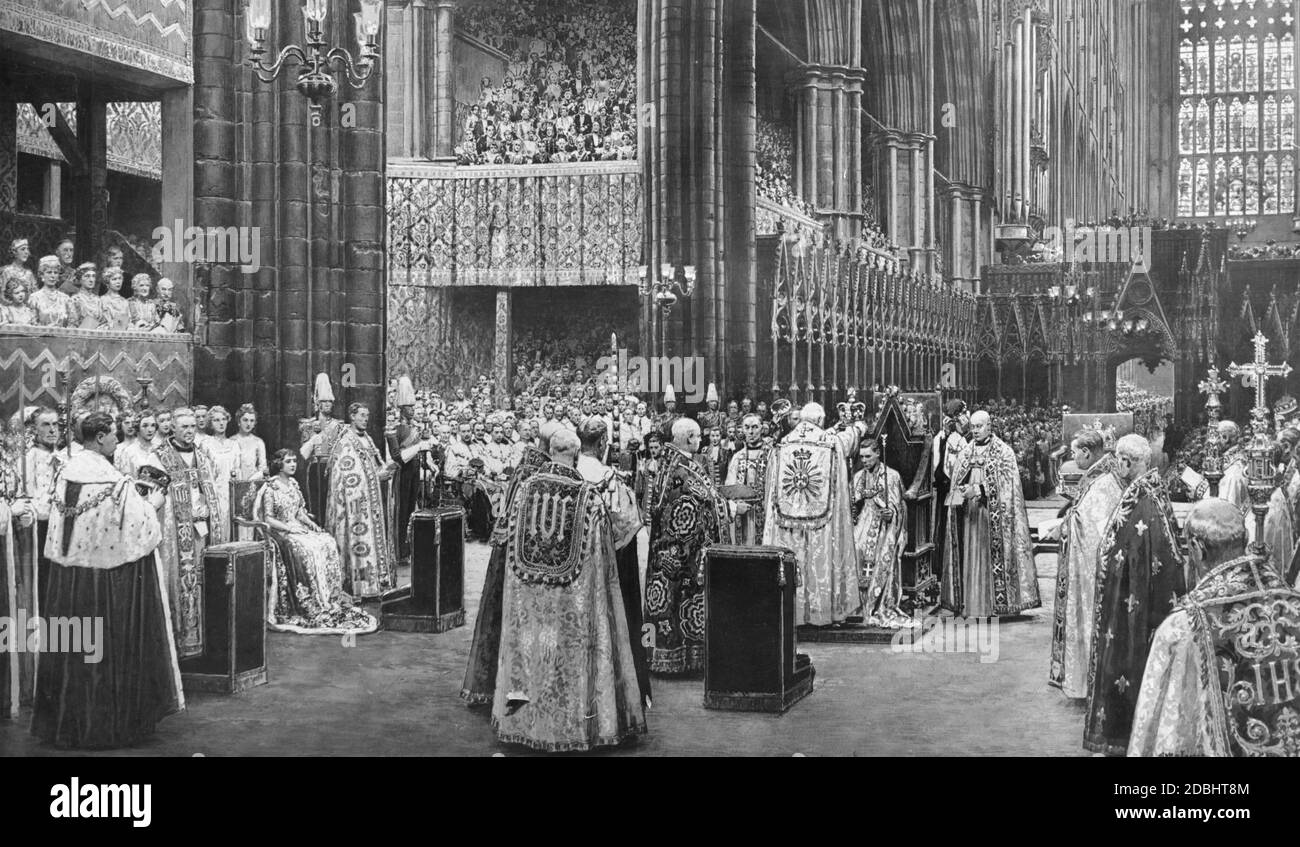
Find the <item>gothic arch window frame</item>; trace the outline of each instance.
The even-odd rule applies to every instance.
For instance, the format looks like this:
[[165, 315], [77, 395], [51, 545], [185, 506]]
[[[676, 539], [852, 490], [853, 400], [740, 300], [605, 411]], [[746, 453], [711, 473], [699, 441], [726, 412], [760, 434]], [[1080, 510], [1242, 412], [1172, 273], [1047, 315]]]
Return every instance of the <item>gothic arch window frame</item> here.
[[[1287, 174], [1295, 175], [1296, 109], [1300, 99], [1296, 84], [1293, 25], [1300, 10], [1293, 0], [1258, 1], [1212, 0], [1207, 3], [1181, 2], [1177, 40], [1179, 103], [1178, 113], [1178, 216], [1192, 218], [1251, 215], [1291, 216], [1296, 212], [1296, 186], [1280, 184]], [[1244, 180], [1235, 180], [1231, 163], [1234, 156], [1244, 162]], [[1225, 162], [1229, 172], [1224, 182]]]

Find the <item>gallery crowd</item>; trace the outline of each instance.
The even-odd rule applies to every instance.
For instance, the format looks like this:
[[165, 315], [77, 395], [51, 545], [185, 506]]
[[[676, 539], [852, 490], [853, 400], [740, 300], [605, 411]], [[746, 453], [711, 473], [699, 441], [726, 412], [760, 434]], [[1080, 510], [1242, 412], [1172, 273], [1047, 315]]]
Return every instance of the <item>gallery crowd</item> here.
[[459, 139], [455, 151], [459, 165], [501, 164], [514, 165], [636, 159], [635, 34], [635, 4], [574, 1], [539, 16], [532, 0], [513, 0], [509, 2], [467, 6], [457, 10], [458, 27], [506, 53], [510, 60], [500, 81], [483, 77], [477, 102], [458, 105]]

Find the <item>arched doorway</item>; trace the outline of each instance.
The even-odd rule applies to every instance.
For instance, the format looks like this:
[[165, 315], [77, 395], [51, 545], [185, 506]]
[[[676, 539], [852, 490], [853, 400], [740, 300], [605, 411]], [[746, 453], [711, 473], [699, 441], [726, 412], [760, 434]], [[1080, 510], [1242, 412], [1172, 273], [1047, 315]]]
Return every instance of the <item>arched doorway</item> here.
[[1158, 442], [1164, 427], [1164, 415], [1173, 413], [1176, 381], [1175, 363], [1162, 359], [1153, 367], [1138, 356], [1119, 363], [1115, 368], [1115, 385], [1116, 411], [1134, 413], [1134, 431], [1152, 440], [1154, 451], [1158, 454], [1160, 447]]

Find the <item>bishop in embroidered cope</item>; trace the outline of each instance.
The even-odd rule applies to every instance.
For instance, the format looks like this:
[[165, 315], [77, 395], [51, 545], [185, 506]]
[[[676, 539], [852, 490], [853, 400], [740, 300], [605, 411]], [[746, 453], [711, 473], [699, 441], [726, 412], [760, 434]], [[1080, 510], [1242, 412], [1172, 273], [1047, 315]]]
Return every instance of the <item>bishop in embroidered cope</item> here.
[[1117, 474], [1127, 485], [1105, 527], [1099, 548], [1084, 744], [1084, 748], [1109, 755], [1123, 755], [1127, 747], [1135, 702], [1141, 685], [1151, 636], [1185, 590], [1185, 564], [1177, 539], [1177, 526], [1159, 470], [1147, 470], [1151, 452], [1146, 438], [1130, 434], [1116, 443]]
[[953, 463], [952, 488], [947, 499], [948, 516], [940, 598], [945, 606], [966, 617], [1010, 616], [1041, 605], [1026, 509], [1015, 454], [1011, 447], [992, 434], [989, 413], [980, 410], [971, 416], [971, 440]]
[[858, 556], [854, 540], [847, 457], [854, 454], [867, 428], [859, 421], [836, 433], [823, 429], [824, 411], [820, 405], [812, 402], [802, 409], [800, 422], [772, 452], [768, 466], [765, 495], [766, 511], [763, 544], [793, 549], [802, 578], [796, 592], [795, 623], [825, 626], [843, 621], [860, 607]]
[[704, 549], [710, 544], [730, 542], [731, 530], [726, 503], [703, 468], [694, 458], [700, 442], [700, 429], [695, 421], [682, 417], [673, 424], [673, 443], [664, 447], [659, 469], [652, 480], [647, 498], [651, 522], [645, 596], [645, 622], [653, 627], [646, 633], [651, 673], [684, 674], [704, 670], [705, 608], [703, 578]]
[[330, 453], [328, 465], [329, 488], [324, 525], [338, 543], [344, 566], [344, 590], [355, 597], [374, 598], [395, 587], [395, 550], [391, 533], [391, 491], [385, 487], [397, 467], [385, 463], [366, 429], [369, 421], [369, 409], [354, 402], [349, 408], [350, 425], [344, 427]]
[[183, 408], [173, 411], [174, 434], [164, 440], [145, 464], [158, 464], [171, 479], [161, 516], [162, 536], [159, 552], [166, 574], [177, 647], [181, 658], [201, 655], [204, 650], [203, 601], [203, 551], [208, 546], [229, 541], [229, 497], [231, 477], [222, 478], [213, 458], [205, 447], [196, 444], [197, 425], [193, 411]]
[[1110, 454], [1095, 455], [1103, 446], [1101, 437], [1084, 435], [1075, 439], [1072, 446], [1082, 473], [1073, 503], [1067, 512], [1062, 530], [1056, 585], [1049, 682], [1071, 698], [1082, 699], [1087, 697], [1087, 681], [1092, 644], [1097, 565], [1097, 552], [1106, 523], [1119, 501], [1124, 488], [1114, 473], [1115, 462]]
[[584, 750], [618, 744], [647, 730], [621, 592], [609, 512], [598, 491], [573, 468], [578, 450], [578, 437], [566, 429], [551, 437], [551, 461], [522, 482], [510, 507], [500, 653], [492, 716], [500, 740], [551, 752]]
[[1268, 559], [1246, 552], [1244, 529], [1233, 505], [1212, 499], [1198, 504], [1186, 518], [1192, 570], [1200, 579], [1194, 588], [1182, 599], [1155, 632], [1137, 699], [1128, 749], [1128, 756], [1263, 756], [1300, 757], [1300, 619], [1300, 592], [1287, 585]]

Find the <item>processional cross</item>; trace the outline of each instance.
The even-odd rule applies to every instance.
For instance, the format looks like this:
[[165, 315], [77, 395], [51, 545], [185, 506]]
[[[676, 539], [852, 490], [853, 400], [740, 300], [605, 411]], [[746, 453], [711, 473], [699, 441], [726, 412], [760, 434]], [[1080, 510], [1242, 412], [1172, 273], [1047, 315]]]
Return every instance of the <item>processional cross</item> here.
[[[1285, 377], [1293, 370], [1289, 364], [1273, 365], [1267, 364], [1266, 346], [1268, 339], [1262, 332], [1257, 332], [1253, 340], [1255, 352], [1254, 361], [1245, 365], [1229, 364], [1228, 374], [1233, 377], [1243, 377], [1243, 385], [1249, 385], [1248, 380], [1253, 380], [1256, 397], [1255, 408], [1263, 408], [1267, 413], [1266, 396], [1266, 382], [1269, 377]], [[1201, 391], [1205, 391], [1204, 382]]]
[[1218, 435], [1218, 423], [1221, 404], [1219, 396], [1228, 390], [1228, 385], [1219, 375], [1218, 367], [1212, 367], [1208, 370], [1207, 378], [1201, 381], [1198, 386], [1200, 392], [1209, 396], [1206, 403], [1207, 425], [1207, 435], [1202, 467], [1202, 471], [1210, 487], [1210, 496], [1218, 497], [1218, 484], [1223, 475], [1221, 446]]
[[1274, 444], [1270, 437], [1269, 414], [1266, 402], [1266, 385], [1269, 377], [1285, 377], [1293, 370], [1289, 364], [1267, 365], [1266, 347], [1268, 338], [1261, 332], [1257, 332], [1253, 339], [1255, 354], [1253, 363], [1241, 366], [1230, 364], [1227, 372], [1234, 377], [1241, 376], [1253, 379], [1256, 396], [1256, 402], [1252, 412], [1253, 436], [1246, 451], [1247, 459], [1246, 466], [1250, 499], [1256, 522], [1256, 540], [1262, 540], [1264, 532], [1264, 523], [1272, 490], [1275, 484], [1275, 469], [1272, 462]]
[[1206, 409], [1211, 423], [1217, 422], [1221, 405], [1219, 398], [1221, 394], [1227, 392], [1228, 384], [1220, 378], [1218, 367], [1212, 367], [1208, 370], [1207, 377], [1198, 384], [1199, 393], [1207, 395]]

